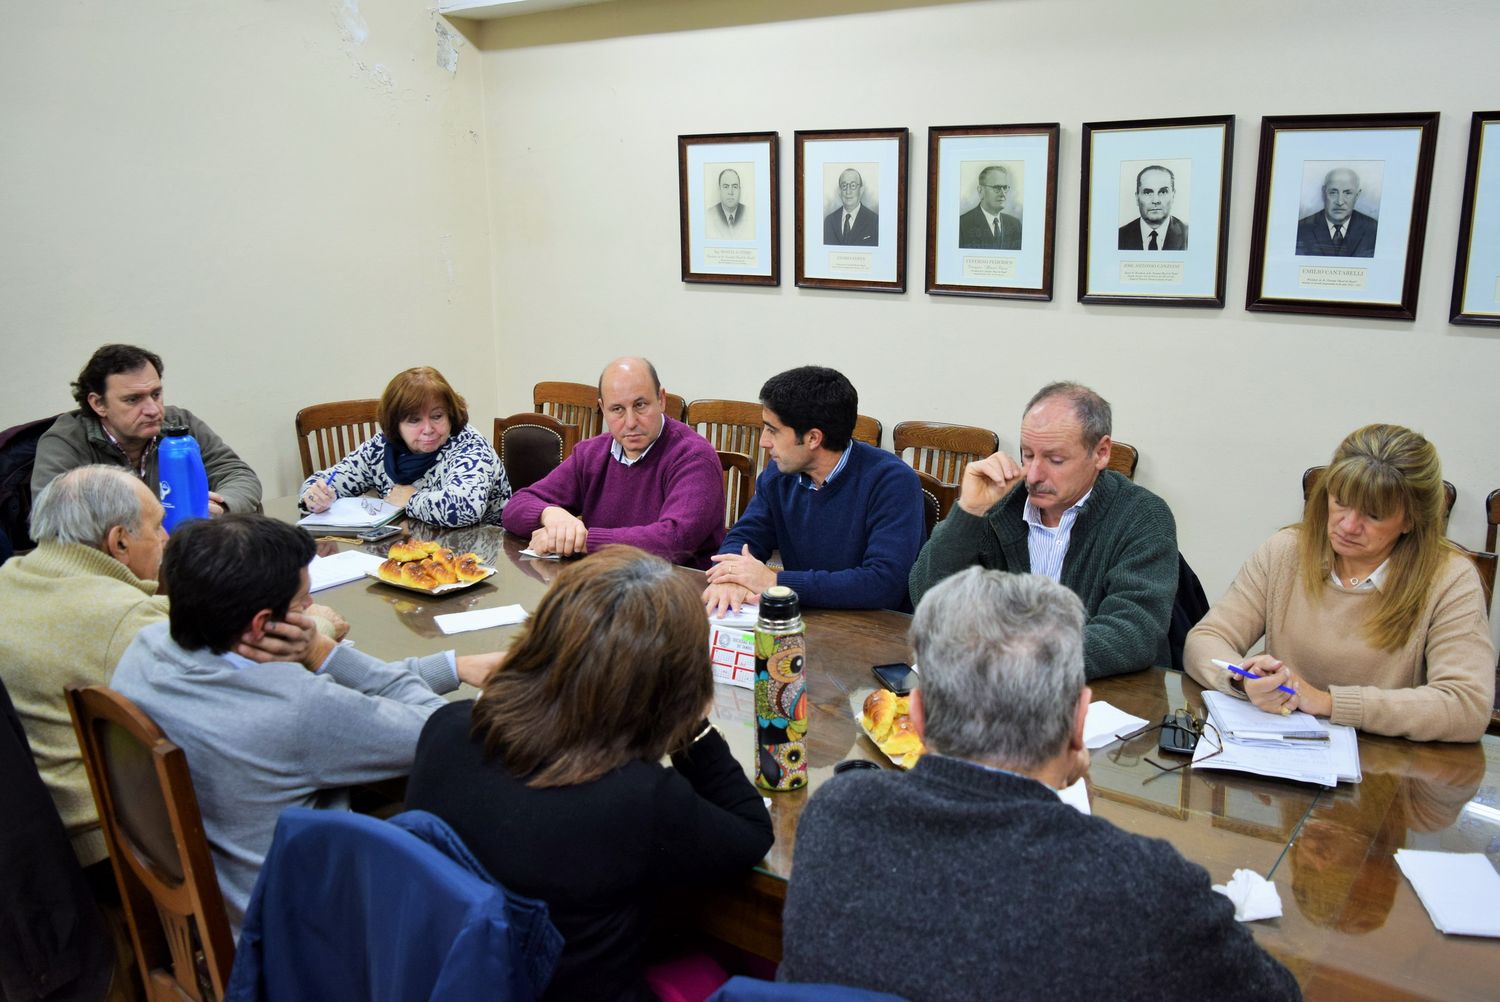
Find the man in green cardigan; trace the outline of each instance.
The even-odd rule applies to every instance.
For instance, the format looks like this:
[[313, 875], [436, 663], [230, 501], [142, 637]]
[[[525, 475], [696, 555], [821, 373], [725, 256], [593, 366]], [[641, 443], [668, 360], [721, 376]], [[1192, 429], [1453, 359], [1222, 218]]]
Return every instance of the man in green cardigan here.
[[966, 466], [957, 505], [933, 532], [909, 574], [909, 591], [914, 604], [939, 581], [971, 565], [1043, 575], [1071, 589], [1086, 606], [1085, 669], [1089, 679], [1171, 664], [1167, 636], [1178, 573], [1175, 523], [1166, 503], [1108, 467], [1111, 443], [1111, 408], [1101, 396], [1081, 384], [1061, 382], [1042, 387], [1027, 405], [1022, 419], [1020, 463], [1002, 451]]

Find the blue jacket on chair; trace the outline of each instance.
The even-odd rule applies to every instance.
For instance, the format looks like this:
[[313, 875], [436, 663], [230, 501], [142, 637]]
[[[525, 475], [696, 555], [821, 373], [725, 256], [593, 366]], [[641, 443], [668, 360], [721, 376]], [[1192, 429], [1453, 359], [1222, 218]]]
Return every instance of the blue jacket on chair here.
[[288, 808], [279, 818], [271, 848], [249, 902], [225, 1002], [308, 1002], [500, 999], [527, 1002], [542, 995], [563, 944], [542, 903], [510, 893], [495, 882], [444, 822], [427, 812], [411, 811], [386, 821], [347, 812]]

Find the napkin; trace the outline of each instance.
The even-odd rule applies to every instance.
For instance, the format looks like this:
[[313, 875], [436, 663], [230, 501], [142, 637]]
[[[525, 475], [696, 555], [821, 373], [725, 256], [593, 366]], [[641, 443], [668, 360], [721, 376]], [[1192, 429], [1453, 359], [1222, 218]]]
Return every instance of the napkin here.
[[524, 621], [528, 615], [521, 605], [510, 605], [458, 613], [434, 616], [434, 621], [444, 634], [450, 634], [518, 624]]
[[1235, 904], [1235, 917], [1238, 921], [1247, 922], [1280, 917], [1283, 913], [1281, 900], [1274, 884], [1250, 869], [1236, 869], [1230, 881], [1224, 885], [1213, 885], [1213, 889], [1229, 898]]
[[1500, 937], [1500, 915], [1495, 908], [1500, 896], [1500, 876], [1485, 854], [1413, 850], [1402, 848], [1395, 851], [1395, 861], [1412, 885], [1435, 927], [1447, 934]]
[[1092, 814], [1085, 780], [1081, 777], [1069, 787], [1056, 791], [1062, 801], [1074, 807], [1085, 815]]

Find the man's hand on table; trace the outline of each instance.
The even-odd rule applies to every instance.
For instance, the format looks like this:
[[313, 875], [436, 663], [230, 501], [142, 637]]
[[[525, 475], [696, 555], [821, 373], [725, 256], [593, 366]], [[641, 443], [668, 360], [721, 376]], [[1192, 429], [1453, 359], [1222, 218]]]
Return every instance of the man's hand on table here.
[[709, 585], [703, 593], [702, 597], [709, 615], [720, 619], [726, 614], [736, 612], [744, 604], [759, 604], [759, 594], [737, 584], [727, 583]]
[[1002, 452], [996, 452], [990, 456], [970, 463], [965, 467], [961, 482], [958, 505], [969, 514], [981, 517], [1008, 495], [1025, 476], [1024, 467], [1010, 456]]
[[587, 528], [581, 520], [561, 507], [549, 506], [543, 510], [540, 519], [541, 525], [533, 534], [529, 543], [529, 548], [540, 555], [555, 554], [562, 556], [583, 555], [587, 551]]
[[706, 571], [706, 578], [710, 585], [730, 584], [737, 585], [757, 596], [776, 583], [778, 573], [752, 555], [746, 544], [740, 553], [715, 554], [711, 558], [713, 565]]
[[492, 673], [500, 668], [506, 657], [506, 652], [495, 652], [490, 654], [472, 655], [458, 655], [455, 659], [457, 672], [460, 682], [480, 689]]

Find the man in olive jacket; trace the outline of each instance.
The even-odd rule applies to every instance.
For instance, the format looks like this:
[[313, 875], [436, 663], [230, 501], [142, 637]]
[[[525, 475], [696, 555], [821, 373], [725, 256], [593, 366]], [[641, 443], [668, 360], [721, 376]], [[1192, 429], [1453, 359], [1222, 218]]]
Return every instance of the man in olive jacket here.
[[1090, 679], [1172, 664], [1167, 638], [1177, 581], [1176, 525], [1166, 502], [1107, 467], [1110, 452], [1111, 410], [1096, 392], [1075, 383], [1053, 383], [1040, 390], [1027, 405], [1021, 427], [1021, 462], [1000, 451], [965, 467], [958, 504], [934, 530], [909, 575], [909, 591], [914, 605], [934, 584], [969, 566], [1039, 574], [1066, 586], [1081, 598], [1088, 616], [1085, 632], [1085, 668]]

